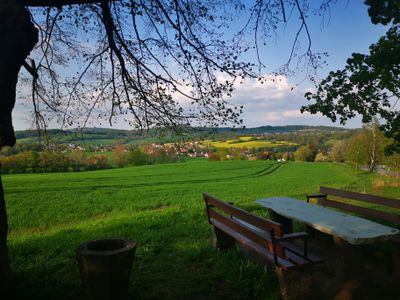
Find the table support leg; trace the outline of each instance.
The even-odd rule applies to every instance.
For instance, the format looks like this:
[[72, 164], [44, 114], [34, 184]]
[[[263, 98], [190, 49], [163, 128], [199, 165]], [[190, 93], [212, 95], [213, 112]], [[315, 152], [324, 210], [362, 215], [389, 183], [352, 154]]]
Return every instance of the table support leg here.
[[339, 300], [352, 299], [352, 295], [354, 290], [361, 286], [362, 278], [364, 267], [364, 262], [362, 252], [360, 246], [350, 244], [338, 237], [334, 236], [334, 240], [336, 249], [336, 285], [338, 292], [335, 298]]
[[393, 268], [392, 274], [394, 282], [395, 281], [400, 282], [400, 240], [396, 240], [391, 243], [392, 260]]
[[309, 266], [298, 269], [296, 268], [287, 270], [283, 270], [277, 267], [275, 271], [279, 282], [282, 299], [287, 300], [303, 300], [318, 299], [313, 293], [312, 282], [313, 284], [313, 266]]
[[293, 227], [292, 220], [279, 214], [275, 212], [271, 209], [268, 209], [269, 213], [270, 216], [272, 220], [281, 224], [282, 225], [283, 233], [285, 234], [292, 233], [293, 231]]

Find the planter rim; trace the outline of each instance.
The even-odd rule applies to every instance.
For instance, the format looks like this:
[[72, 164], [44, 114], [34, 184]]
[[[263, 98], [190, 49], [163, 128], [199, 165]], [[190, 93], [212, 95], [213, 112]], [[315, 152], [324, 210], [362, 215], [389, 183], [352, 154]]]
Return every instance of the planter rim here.
[[[136, 241], [128, 239], [129, 238], [104, 238], [102, 239], [90, 240], [85, 242], [78, 247], [76, 251], [77, 255], [83, 255], [100, 256], [104, 256], [121, 253], [135, 249], [137, 244]], [[90, 246], [94, 244], [108, 242], [106, 241], [115, 242], [122, 242], [120, 243], [124, 246], [114, 250], [93, 250], [89, 249]]]

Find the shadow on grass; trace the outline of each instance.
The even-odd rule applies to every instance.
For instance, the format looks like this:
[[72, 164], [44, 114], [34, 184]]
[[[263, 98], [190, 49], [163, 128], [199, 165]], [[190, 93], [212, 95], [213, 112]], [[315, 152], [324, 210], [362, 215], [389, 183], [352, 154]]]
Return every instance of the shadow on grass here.
[[14, 299], [84, 299], [75, 256], [75, 249], [82, 243], [89, 240], [107, 237], [126, 237], [137, 241], [138, 246], [134, 262], [130, 293], [131, 297], [137, 299], [263, 299], [272, 299], [277, 298], [278, 285], [275, 279], [263, 265], [257, 263], [238, 252], [218, 253], [212, 247], [212, 234], [205, 217], [173, 207], [164, 207], [159, 209], [128, 215], [108, 216], [101, 220], [87, 221], [61, 229], [14, 239], [10, 241], [10, 251], [13, 268], [16, 272], [18, 280]]

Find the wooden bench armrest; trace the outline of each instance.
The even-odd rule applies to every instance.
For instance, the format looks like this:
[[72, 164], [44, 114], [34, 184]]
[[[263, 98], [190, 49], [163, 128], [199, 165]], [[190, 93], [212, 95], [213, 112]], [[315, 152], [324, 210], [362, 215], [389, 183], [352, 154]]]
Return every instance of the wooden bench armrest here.
[[[215, 206], [211, 204], [206, 203], [206, 206], [212, 208], [216, 207]], [[234, 205], [234, 202], [225, 202], [231, 205]]]
[[289, 241], [297, 239], [306, 239], [309, 235], [309, 233], [305, 232], [294, 232], [296, 233], [284, 234], [282, 237], [276, 238], [277, 242], [285, 241]]
[[308, 259], [308, 242], [307, 238], [309, 235], [309, 233], [305, 232], [297, 232], [295, 233], [285, 234], [281, 237], [277, 239], [277, 241], [280, 245], [282, 243], [280, 242], [285, 242], [297, 239], [303, 239], [304, 243], [303, 249], [303, 253], [301, 254], [303, 258]]
[[307, 202], [309, 202], [309, 199], [312, 198], [326, 198], [327, 196], [327, 194], [311, 194], [313, 195], [306, 194]]

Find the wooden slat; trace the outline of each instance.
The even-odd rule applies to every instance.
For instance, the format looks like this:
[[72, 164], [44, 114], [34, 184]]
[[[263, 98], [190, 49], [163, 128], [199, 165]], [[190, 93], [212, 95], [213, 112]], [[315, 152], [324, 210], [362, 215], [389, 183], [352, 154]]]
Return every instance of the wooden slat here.
[[[304, 250], [303, 250], [298, 253], [297, 253], [293, 251], [289, 252], [285, 251], [285, 247], [282, 247], [283, 244], [279, 242], [276, 245], [277, 252], [282, 254], [279, 254], [280, 257], [288, 259], [295, 264], [299, 266], [301, 266], [309, 263], [311, 261], [304, 258]], [[243, 221], [239, 220], [236, 220], [245, 227], [247, 227], [252, 230], [255, 231], [266, 239], [270, 239], [271, 238], [269, 233]], [[298, 254], [301, 253], [300, 255]]]
[[[212, 220], [214, 226], [215, 226], [236, 240], [247, 250], [251, 253], [256, 255], [264, 261], [270, 264], [274, 264], [274, 258], [273, 254], [266, 249], [255, 243], [245, 236], [237, 232], [231, 228], [217, 220]], [[277, 258], [278, 266], [284, 269], [289, 269], [295, 267], [295, 265], [289, 261], [279, 257]]]
[[[272, 238], [270, 232], [255, 226], [242, 220], [238, 219], [233, 217], [233, 219], [243, 227], [244, 227], [252, 231], [257, 233], [257, 235], [261, 236], [263, 239], [271, 241], [273, 244]], [[285, 258], [285, 254], [284, 250], [280, 245], [275, 243], [275, 249], [278, 256], [282, 258]]]
[[388, 213], [381, 211], [376, 210], [369, 208], [367, 208], [356, 206], [349, 204], [328, 199], [319, 199], [318, 204], [335, 208], [350, 212], [355, 212], [353, 213], [359, 214], [370, 217], [395, 223], [400, 224], [400, 216], [398, 215]]
[[302, 257], [304, 255], [298, 255], [298, 254], [294, 252], [287, 251], [285, 252], [286, 256], [286, 260], [287, 259], [294, 264], [298, 266], [302, 266], [310, 264], [310, 261], [309, 261]]
[[236, 231], [242, 235], [245, 236], [254, 242], [267, 249], [272, 253], [274, 252], [273, 248], [273, 244], [271, 238], [266, 238], [262, 236], [258, 233], [254, 231], [249, 228], [244, 226], [240, 223], [217, 212], [213, 210], [209, 211], [212, 222], [214, 225], [214, 220], [216, 220], [221, 223]]
[[275, 235], [278, 237], [282, 235], [282, 229], [279, 223], [256, 216], [246, 211], [224, 202], [216, 198], [205, 193], [203, 193], [203, 197], [206, 203], [210, 204], [218, 208], [235, 217], [253, 225], [267, 231], [274, 229]]
[[345, 198], [376, 204], [378, 204], [395, 208], [400, 208], [400, 200], [393, 199], [379, 196], [375, 195], [364, 194], [356, 192], [349, 191], [321, 186], [320, 189], [320, 193]]
[[[287, 254], [289, 251], [297, 254], [298, 255], [303, 257], [304, 251], [304, 249], [303, 248], [288, 242], [279, 242], [285, 249]], [[322, 262], [322, 259], [319, 257], [313, 254], [308, 252], [307, 254], [307, 258], [306, 259], [313, 263], [318, 263]]]
[[287, 241], [297, 239], [303, 239], [308, 237], [309, 235], [308, 233], [304, 232], [294, 232], [296, 233], [285, 234], [281, 237], [276, 239], [279, 241]]

